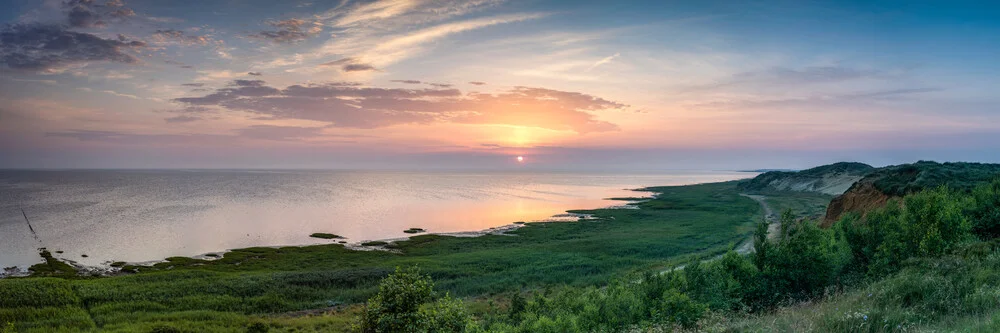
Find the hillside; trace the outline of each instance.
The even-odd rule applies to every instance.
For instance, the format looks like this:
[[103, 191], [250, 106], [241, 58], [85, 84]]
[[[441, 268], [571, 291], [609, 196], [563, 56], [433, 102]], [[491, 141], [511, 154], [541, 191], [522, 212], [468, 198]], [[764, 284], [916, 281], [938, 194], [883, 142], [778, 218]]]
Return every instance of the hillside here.
[[968, 163], [964, 162], [950, 163], [939, 163], [931, 161], [919, 161], [915, 163], [891, 166], [875, 169], [855, 182], [847, 191], [833, 199], [829, 204], [822, 226], [827, 227], [832, 225], [848, 212], [854, 212], [863, 214], [883, 205], [892, 198], [900, 198], [908, 194], [939, 187], [943, 185], [955, 190], [967, 192], [977, 185], [1000, 176], [1000, 164]]
[[776, 191], [813, 192], [834, 195], [842, 194], [856, 182], [875, 169], [871, 166], [863, 163], [851, 162], [839, 162], [796, 172], [792, 171], [769, 171], [739, 185], [740, 190], [753, 193], [757, 192]]

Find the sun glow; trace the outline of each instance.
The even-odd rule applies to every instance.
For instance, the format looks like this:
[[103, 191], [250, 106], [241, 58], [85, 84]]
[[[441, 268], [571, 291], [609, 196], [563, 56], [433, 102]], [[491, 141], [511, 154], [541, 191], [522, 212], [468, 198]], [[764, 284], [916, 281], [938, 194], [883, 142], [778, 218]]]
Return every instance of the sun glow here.
[[523, 156], [517, 156], [516, 159], [519, 163], [523, 163], [524, 161], [524, 160]]

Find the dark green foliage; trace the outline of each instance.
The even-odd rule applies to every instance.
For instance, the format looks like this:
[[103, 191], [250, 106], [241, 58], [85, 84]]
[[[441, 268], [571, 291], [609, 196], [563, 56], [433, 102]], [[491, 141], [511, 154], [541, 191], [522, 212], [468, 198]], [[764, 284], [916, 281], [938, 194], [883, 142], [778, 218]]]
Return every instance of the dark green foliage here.
[[355, 327], [356, 331], [365, 333], [396, 332], [464, 332], [471, 319], [461, 302], [447, 295], [436, 300], [431, 279], [414, 267], [405, 270], [397, 268], [396, 272], [390, 275], [379, 284], [379, 292], [368, 301]]
[[812, 221], [791, 221], [786, 234], [781, 236], [762, 259], [763, 265], [759, 266], [763, 283], [764, 298], [759, 300], [760, 304], [771, 306], [779, 304], [786, 300], [803, 300], [821, 295], [826, 288], [834, 282], [834, 277], [838, 272], [844, 260], [839, 255], [838, 246], [832, 232], [818, 228]]
[[413, 234], [426, 232], [426, 230], [421, 228], [410, 228], [406, 230], [404, 230], [404, 233]]
[[660, 307], [656, 313], [668, 322], [676, 323], [684, 327], [693, 327], [704, 315], [708, 308], [706, 305], [692, 301], [688, 296], [672, 289], [666, 291], [663, 295]]
[[344, 237], [342, 237], [338, 235], [330, 233], [312, 233], [309, 237], [324, 239], [340, 239]]
[[474, 324], [471, 316], [462, 301], [451, 297], [447, 294], [432, 303], [421, 306], [419, 313], [422, 318], [426, 321], [426, 332], [464, 332], [471, 329]]
[[0, 279], [0, 308], [37, 307], [47, 307], [72, 306], [80, 304], [80, 299], [76, 292], [74, 291], [70, 282], [62, 279], [52, 278], [37, 278], [35, 279]]
[[946, 253], [964, 241], [970, 240], [972, 227], [962, 208], [966, 201], [965, 197], [943, 187], [935, 190], [921, 192], [904, 197], [903, 202], [892, 201], [884, 207], [870, 212], [863, 221], [855, 215], [846, 216], [838, 226], [852, 250], [852, 267], [875, 277], [896, 271], [904, 260], [912, 257], [929, 256], [936, 256]]
[[858, 182], [872, 181], [876, 188], [890, 196], [902, 196], [924, 190], [946, 186], [956, 191], [967, 192], [979, 185], [995, 178], [1000, 174], [1000, 164], [966, 163], [940, 163], [929, 161], [920, 161], [915, 163], [879, 168]]
[[971, 220], [973, 224], [972, 229], [975, 234], [984, 239], [990, 239], [1000, 237], [1000, 177], [991, 182], [977, 187], [972, 192], [971, 203], [966, 214]]
[[522, 319], [522, 315], [525, 311], [527, 306], [527, 302], [525, 298], [521, 295], [520, 291], [517, 291], [512, 294], [510, 301], [510, 304], [508, 312], [508, 316], [510, 320], [518, 321]]
[[764, 268], [767, 263], [767, 259], [770, 253], [772, 245], [768, 240], [768, 230], [769, 226], [767, 222], [762, 221], [757, 224], [753, 235], [754, 239], [754, 244], [753, 263], [759, 270]]
[[73, 277], [77, 275], [76, 269], [70, 265], [53, 257], [50, 252], [43, 248], [40, 252], [40, 256], [44, 259], [44, 262], [28, 267], [33, 276]]
[[382, 241], [369, 241], [361, 243], [362, 246], [384, 246], [389, 244], [388, 242]]
[[270, 329], [266, 323], [260, 322], [254, 322], [247, 326], [246, 333], [266, 333], [270, 331]]
[[678, 290], [676, 282], [671, 280], [679, 277], [683, 279], [682, 275], [671, 275], [647, 274], [641, 281], [629, 280], [616, 280], [602, 288], [577, 288], [563, 287], [548, 291], [534, 293], [521, 311], [498, 322], [487, 323], [490, 332], [614, 332], [625, 331], [635, 327], [648, 327], [652, 325], [678, 325], [691, 326], [706, 314], [708, 306], [692, 299]]

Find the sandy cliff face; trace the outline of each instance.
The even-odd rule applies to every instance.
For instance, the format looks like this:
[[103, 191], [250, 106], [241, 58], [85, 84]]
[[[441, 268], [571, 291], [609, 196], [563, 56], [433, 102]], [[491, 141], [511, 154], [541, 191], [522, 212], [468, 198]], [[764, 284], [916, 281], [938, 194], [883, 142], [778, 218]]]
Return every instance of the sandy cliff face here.
[[827, 212], [825, 217], [821, 224], [821, 227], [830, 227], [836, 222], [845, 214], [849, 212], [859, 213], [863, 215], [874, 209], [885, 205], [892, 197], [884, 193], [875, 187], [873, 182], [867, 180], [856, 183], [847, 191], [843, 194], [832, 199], [827, 208]]
[[769, 186], [775, 189], [779, 190], [803, 192], [816, 192], [831, 195], [839, 195], [844, 193], [856, 182], [862, 178], [862, 175], [840, 174], [830, 174], [817, 178], [789, 178], [777, 180], [770, 183]]
[[833, 164], [821, 166], [796, 172], [784, 171], [773, 171], [764, 173], [748, 181], [742, 183], [738, 186], [743, 192], [754, 193], [773, 191], [810, 192], [821, 193], [829, 195], [840, 195], [875, 168], [866, 164], [854, 162], [839, 162]]

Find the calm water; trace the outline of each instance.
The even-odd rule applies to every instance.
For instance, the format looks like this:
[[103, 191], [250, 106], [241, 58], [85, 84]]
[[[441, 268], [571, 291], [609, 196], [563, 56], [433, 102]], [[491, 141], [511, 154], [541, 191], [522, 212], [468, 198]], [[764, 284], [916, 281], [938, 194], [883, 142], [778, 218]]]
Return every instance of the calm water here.
[[[745, 172], [676, 172], [657, 174], [482, 172], [299, 171], [117, 171], [109, 171], [0, 171], [0, 267], [26, 266], [40, 261], [36, 248], [65, 251], [59, 256], [92, 266], [112, 261], [141, 262], [175, 256], [190, 256], [228, 249], [266, 245], [298, 245], [330, 242], [307, 237], [312, 232], [329, 232], [347, 237], [349, 242], [407, 236], [401, 231], [414, 226], [433, 232], [475, 231], [522, 221], [545, 220], [568, 209], [595, 208], [619, 204], [602, 198], [643, 195], [626, 189], [657, 185], [679, 185], [749, 177]], [[41, 241], [34, 240], [20, 211], [22, 207]]]

